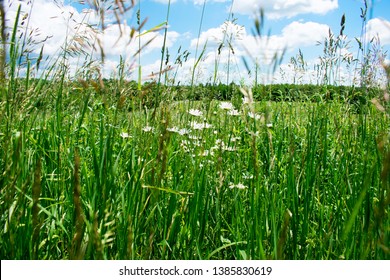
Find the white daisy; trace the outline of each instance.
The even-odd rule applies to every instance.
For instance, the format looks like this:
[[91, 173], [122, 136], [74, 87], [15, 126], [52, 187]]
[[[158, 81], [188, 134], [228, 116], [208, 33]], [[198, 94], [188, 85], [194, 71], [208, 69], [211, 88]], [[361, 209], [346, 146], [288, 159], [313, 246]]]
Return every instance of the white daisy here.
[[186, 135], [190, 133], [192, 131], [189, 129], [183, 128], [181, 129], [177, 132], [181, 135]]
[[201, 140], [202, 138], [200, 136], [196, 135], [188, 135], [188, 138], [192, 140]]
[[190, 109], [189, 112], [190, 115], [199, 117], [203, 115], [203, 112], [197, 109]]
[[256, 120], [259, 120], [263, 117], [260, 115], [255, 113], [249, 112], [248, 111], [248, 116]]
[[197, 130], [201, 130], [207, 128], [211, 128], [212, 126], [211, 124], [205, 123], [200, 123], [193, 121], [195, 122], [191, 122], [191, 124], [190, 124], [193, 129]]
[[221, 148], [225, 151], [232, 152], [238, 150], [234, 147], [228, 146], [224, 146]]
[[168, 131], [171, 132], [177, 133], [181, 135], [185, 135], [191, 132], [191, 130], [185, 128], [179, 129], [179, 128], [175, 126], [176, 127], [167, 128]]
[[155, 129], [153, 127], [146, 125], [148, 126], [146, 126], [143, 128], [141, 129], [145, 132], [151, 132]]
[[219, 106], [220, 109], [227, 110], [234, 110], [234, 107], [232, 103], [230, 102], [221, 102]]
[[229, 110], [228, 114], [232, 116], [239, 116], [240, 114], [241, 113], [237, 110], [235, 109], [231, 109], [233, 110]]
[[175, 126], [176, 127], [167, 128], [167, 131], [172, 132], [178, 133], [179, 129]]
[[214, 146], [212, 148], [211, 146], [211, 151], [216, 150], [222, 149], [220, 150], [225, 151], [232, 152], [238, 150], [234, 147], [228, 146], [224, 143], [224, 141], [220, 139], [217, 139]]
[[130, 138], [131, 137], [128, 133], [124, 132], [121, 132], [120, 136], [123, 138]]

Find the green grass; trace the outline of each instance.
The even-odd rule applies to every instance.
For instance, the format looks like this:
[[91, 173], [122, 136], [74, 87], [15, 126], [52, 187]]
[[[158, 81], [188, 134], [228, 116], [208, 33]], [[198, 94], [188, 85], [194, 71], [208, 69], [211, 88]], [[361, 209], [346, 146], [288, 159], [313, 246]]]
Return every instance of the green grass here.
[[[206, 112], [203, 102], [192, 103], [191, 108], [199, 108], [203, 113], [201, 117], [189, 115], [189, 103], [162, 105], [156, 119], [150, 124], [145, 112], [128, 112], [125, 105], [129, 100], [104, 104], [94, 93], [74, 94], [63, 88], [63, 98], [56, 98], [57, 102], [69, 102], [66, 111], [54, 113], [59, 104], [49, 105], [43, 109], [32, 109], [31, 116], [14, 123], [10, 135], [2, 135], [1, 142], [2, 191], [1, 195], [2, 221], [1, 259], [65, 259], [69, 258], [106, 259], [387, 259], [389, 215], [385, 200], [388, 195], [388, 182], [380, 179], [388, 147], [378, 148], [378, 134], [388, 130], [390, 120], [370, 106], [365, 114], [355, 114], [348, 105], [337, 103], [255, 103], [255, 112], [263, 117], [257, 120], [248, 116], [249, 109], [244, 105], [240, 110], [241, 116], [232, 116], [218, 106], [220, 102], [212, 102]], [[200, 124], [207, 123], [213, 127], [196, 130], [190, 127], [194, 120]], [[173, 133], [172, 128], [190, 130], [188, 134]], [[246, 188], [229, 188], [242, 183]], [[267, 111], [269, 116], [268, 122], [262, 121]], [[152, 131], [144, 131], [146, 126], [150, 126]]]
[[[66, 63], [66, 52], [58, 58], [57, 65], [48, 68], [41, 77], [33, 79], [34, 73], [22, 80], [17, 74], [17, 59], [24, 54], [18, 47], [17, 36], [12, 36], [9, 60], [5, 69], [7, 78], [1, 79], [0, 128], [0, 259], [277, 259], [389, 259], [390, 201], [390, 160], [388, 107], [370, 103], [357, 105], [337, 99], [318, 102], [256, 101], [243, 104], [238, 89], [232, 101], [237, 111], [222, 108], [232, 105], [208, 98], [205, 87], [200, 101], [191, 100], [174, 102], [169, 97], [174, 86], [158, 86], [158, 106], [143, 107], [152, 90], [137, 83], [137, 89], [132, 89], [122, 77], [107, 83], [90, 79], [69, 81]], [[192, 84], [192, 94], [199, 88]]]

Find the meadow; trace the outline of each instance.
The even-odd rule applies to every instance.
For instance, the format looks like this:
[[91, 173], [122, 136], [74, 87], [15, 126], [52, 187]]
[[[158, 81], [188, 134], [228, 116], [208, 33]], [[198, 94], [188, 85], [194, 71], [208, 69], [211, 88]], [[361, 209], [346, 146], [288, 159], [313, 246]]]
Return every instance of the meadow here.
[[[227, 98], [215, 95], [209, 87], [196, 99], [193, 94], [201, 88], [195, 84], [188, 87], [188, 94], [175, 98], [182, 88], [160, 82], [149, 86], [127, 81], [119, 76], [113, 80], [69, 78], [69, 69], [62, 63], [53, 64], [40, 78], [30, 77], [35, 61], [27, 64], [27, 74], [22, 77], [18, 74], [18, 61], [23, 54], [16, 35], [17, 20], [10, 37], [10, 48], [3, 47], [2, 54], [0, 116], [0, 253], [1, 259], [111, 259], [207, 260], [218, 259], [256, 260], [261, 259], [323, 260], [328, 259], [389, 259], [390, 203], [390, 130], [388, 89], [376, 89], [375, 96], [366, 97], [366, 102], [350, 102], [350, 96], [327, 98], [327, 85], [317, 85], [318, 98], [308, 100], [297, 85], [288, 85], [300, 98], [289, 98], [283, 94], [276, 99], [259, 95], [252, 86], [229, 85], [231, 95]], [[363, 85], [360, 95], [368, 94], [370, 85]]]

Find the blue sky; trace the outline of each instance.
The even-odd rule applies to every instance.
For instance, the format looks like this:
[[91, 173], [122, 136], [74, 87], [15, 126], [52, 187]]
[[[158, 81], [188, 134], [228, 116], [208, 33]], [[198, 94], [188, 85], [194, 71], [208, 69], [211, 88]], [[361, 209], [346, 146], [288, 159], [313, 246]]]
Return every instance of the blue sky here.
[[[349, 47], [341, 48], [340, 55], [357, 59], [359, 54], [355, 37], [360, 38], [362, 30], [361, 8], [365, 8], [361, 0], [275, 0], [271, 1], [251, 0], [232, 1], [228, 0], [171, 0], [166, 43], [170, 56], [169, 66], [174, 70], [169, 73], [169, 77], [177, 82], [186, 83], [190, 81], [195, 62], [205, 46], [201, 62], [197, 65], [195, 78], [196, 82], [225, 82], [230, 81], [250, 83], [254, 80], [255, 61], [260, 66], [259, 79], [264, 82], [291, 82], [299, 76], [301, 82], [315, 82], [315, 65], [319, 65], [319, 56], [323, 55], [323, 47], [317, 45], [318, 40], [322, 42], [328, 35], [329, 28], [337, 37], [340, 30], [340, 20], [344, 13], [346, 17], [345, 42], [349, 42]], [[138, 58], [132, 55], [138, 51], [138, 40], [129, 41], [130, 28], [137, 26], [135, 13], [141, 7], [141, 19], [147, 18], [147, 22], [143, 28], [142, 33], [165, 21], [168, 9], [168, 0], [135, 0], [135, 7], [124, 16], [119, 25], [114, 19], [113, 14], [108, 14], [106, 20], [107, 28], [103, 35], [88, 34], [87, 24], [98, 24], [99, 20], [90, 8], [87, 1], [35, 0], [32, 6], [24, 1], [10, 1], [8, 17], [11, 24], [17, 5], [22, 4], [22, 10], [31, 14], [30, 29], [36, 31], [41, 38], [45, 35], [52, 36], [44, 42], [45, 55], [52, 56], [59, 52], [65, 40], [66, 35], [76, 30], [92, 40], [98, 37], [105, 52], [104, 75], [109, 76], [114, 74], [120, 55], [126, 59], [129, 78], [136, 79]], [[368, 1], [373, 4], [367, 16], [366, 30], [370, 31], [368, 37], [379, 35], [382, 47], [386, 50], [390, 50], [390, 1], [386, 0]], [[155, 39], [141, 51], [142, 76], [145, 81], [151, 72], [157, 73], [160, 68], [161, 49], [164, 38], [164, 29], [141, 36], [142, 43]], [[294, 71], [289, 58], [296, 56], [300, 48], [307, 64], [307, 72], [304, 76]], [[261, 40], [256, 39], [251, 31], [260, 8], [264, 8], [265, 16], [264, 27]], [[339, 83], [350, 83], [353, 75], [346, 65], [340, 65]], [[185, 49], [190, 53], [186, 62], [179, 69], [174, 63], [179, 47], [182, 53]], [[271, 71], [270, 62], [274, 54], [281, 55], [285, 48], [285, 56], [276, 72]], [[223, 39], [223, 27], [232, 38], [233, 53], [226, 42], [218, 53], [218, 48]], [[81, 64], [79, 59], [71, 58], [69, 62], [74, 70]], [[249, 61], [250, 75], [242, 62], [243, 56]], [[84, 50], [98, 57], [98, 51], [88, 50], [84, 43]], [[200, 21], [204, 7], [204, 15], [202, 25]], [[216, 62], [219, 62], [216, 73]], [[200, 37], [197, 36], [201, 27]], [[228, 12], [233, 10], [233, 15]]]

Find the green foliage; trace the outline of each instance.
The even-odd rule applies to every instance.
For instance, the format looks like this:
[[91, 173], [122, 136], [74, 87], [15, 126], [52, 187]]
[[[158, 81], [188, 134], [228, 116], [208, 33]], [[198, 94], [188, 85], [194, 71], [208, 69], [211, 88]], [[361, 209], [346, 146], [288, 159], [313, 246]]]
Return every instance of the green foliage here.
[[[61, 87], [63, 111], [56, 113], [57, 106], [43, 103], [41, 107], [31, 109], [29, 118], [20, 119], [12, 125], [11, 135], [1, 135], [1, 209], [1, 259], [64, 259], [73, 258], [96, 259], [240, 259], [244, 256], [253, 259], [273, 258], [278, 259], [387, 259], [389, 216], [386, 200], [388, 181], [380, 180], [388, 145], [379, 149], [378, 135], [389, 128], [389, 120], [370, 106], [364, 113], [356, 114], [351, 104], [331, 100], [324, 102], [261, 101], [255, 104], [256, 119], [248, 117], [249, 109], [245, 104], [236, 107], [241, 116], [232, 116], [219, 107], [220, 101], [211, 101], [207, 112], [200, 102], [178, 102], [159, 109], [155, 122], [149, 123], [146, 110], [127, 110], [134, 97], [125, 93], [108, 96], [109, 84], [98, 94], [93, 85], [79, 84], [79, 92], [71, 91], [78, 85], [72, 82]], [[189, 109], [198, 107], [212, 128], [192, 129], [193, 121], [203, 124], [203, 119], [189, 114]], [[60, 84], [55, 81], [46, 84], [41, 91], [59, 89]], [[175, 132], [175, 128], [192, 130], [188, 134]], [[25, 115], [23, 106], [14, 110]], [[34, 191], [40, 185], [41, 192]]]
[[[33, 68], [26, 77], [18, 77], [18, 59], [22, 54], [15, 36], [11, 36], [12, 50], [3, 76], [8, 78], [0, 82], [0, 259], [320, 259], [389, 259], [390, 199], [389, 92], [366, 86], [360, 88], [326, 85], [258, 85], [247, 91], [233, 84], [177, 86], [151, 82], [140, 85], [139, 81], [126, 81], [123, 76], [111, 79], [93, 78], [88, 71], [74, 79], [68, 79], [69, 69], [66, 64], [66, 49], [57, 62], [40, 76]], [[261, 36], [262, 21], [257, 21], [255, 32]]]

